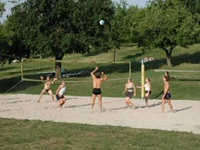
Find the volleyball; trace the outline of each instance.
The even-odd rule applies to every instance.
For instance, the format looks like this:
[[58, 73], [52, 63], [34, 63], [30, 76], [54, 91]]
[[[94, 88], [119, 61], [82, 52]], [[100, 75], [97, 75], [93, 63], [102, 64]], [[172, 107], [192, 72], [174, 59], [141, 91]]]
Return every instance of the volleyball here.
[[104, 25], [105, 23], [105, 21], [104, 20], [100, 20], [99, 23], [100, 25]]

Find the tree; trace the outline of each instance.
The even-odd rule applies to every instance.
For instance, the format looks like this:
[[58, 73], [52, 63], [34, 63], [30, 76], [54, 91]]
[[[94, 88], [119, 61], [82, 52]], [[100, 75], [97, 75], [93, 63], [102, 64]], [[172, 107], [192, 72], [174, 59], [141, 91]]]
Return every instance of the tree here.
[[128, 43], [136, 41], [133, 39], [137, 36], [133, 36], [132, 29], [133, 27], [134, 29], [136, 25], [138, 21], [138, 20], [141, 16], [143, 14], [141, 10], [138, 6], [126, 6], [126, 7], [119, 4], [116, 4], [115, 9], [114, 19], [112, 21], [112, 37], [116, 43], [115, 44], [116, 47], [119, 48], [121, 43]]
[[197, 13], [200, 14], [200, 0], [192, 0], [194, 1], [188, 0], [180, 0], [180, 1], [186, 8], [187, 9], [192, 13], [195, 14]]
[[[21, 46], [25, 47], [25, 49], [29, 49], [31, 56], [38, 54], [44, 57], [54, 56], [56, 60], [62, 60], [64, 54], [69, 53], [83, 53], [90, 52], [91, 47], [96, 50], [101, 52], [103, 51], [107, 51], [112, 48], [110, 44], [112, 42], [112, 38], [110, 38], [110, 21], [114, 12], [112, 2], [111, 0], [97, 0], [93, 1], [89, 0], [80, 0], [76, 1], [72, 0], [44, 0], [40, 1], [36, 0], [27, 0], [27, 1], [13, 8], [13, 14], [7, 19], [10, 24], [9, 28], [14, 32], [16, 36], [21, 42]], [[56, 69], [56, 77], [61, 78], [61, 63], [57, 61], [55, 65]], [[99, 19], [104, 19], [106, 23], [104, 26], [99, 25]]]
[[165, 0], [167, 1], [159, 0], [152, 0], [145, 9], [145, 15], [136, 30], [138, 35], [138, 46], [155, 48], [159, 48], [165, 51], [168, 66], [172, 66], [171, 58], [172, 54], [173, 51], [176, 46], [187, 47], [197, 42], [198, 39], [200, 34], [199, 17], [193, 16], [193, 14], [184, 7], [182, 3], [178, 0]]
[[2, 17], [3, 13], [5, 10], [5, 3], [0, 2], [0, 17]]

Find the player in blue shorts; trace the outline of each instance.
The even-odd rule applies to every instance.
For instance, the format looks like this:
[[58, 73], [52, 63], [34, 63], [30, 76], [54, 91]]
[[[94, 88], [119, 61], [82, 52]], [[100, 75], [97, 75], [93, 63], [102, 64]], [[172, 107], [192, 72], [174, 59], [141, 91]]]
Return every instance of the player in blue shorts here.
[[165, 103], [168, 103], [169, 106], [172, 111], [173, 112], [174, 112], [172, 103], [171, 102], [171, 98], [170, 87], [169, 78], [166, 76], [163, 77], [164, 87], [164, 93], [162, 97], [162, 112], [164, 112], [165, 108]]

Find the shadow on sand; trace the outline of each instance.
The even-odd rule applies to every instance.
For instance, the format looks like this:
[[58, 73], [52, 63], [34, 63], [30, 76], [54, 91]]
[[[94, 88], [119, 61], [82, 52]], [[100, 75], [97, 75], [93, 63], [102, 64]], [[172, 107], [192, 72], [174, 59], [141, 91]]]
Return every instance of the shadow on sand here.
[[175, 109], [176, 112], [184, 111], [192, 108], [192, 106], [190, 106], [183, 108], [179, 109]]

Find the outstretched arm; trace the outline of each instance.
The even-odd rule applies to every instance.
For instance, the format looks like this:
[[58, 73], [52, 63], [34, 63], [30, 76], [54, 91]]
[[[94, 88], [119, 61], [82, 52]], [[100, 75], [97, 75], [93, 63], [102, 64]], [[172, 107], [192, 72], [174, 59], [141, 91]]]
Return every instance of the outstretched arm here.
[[43, 76], [40, 76], [40, 78], [43, 84], [44, 82], [45, 84], [44, 77]]
[[145, 86], [136, 86], [136, 88], [143, 88]]
[[58, 79], [56, 78], [55, 77], [51, 83], [54, 84], [54, 82]]

